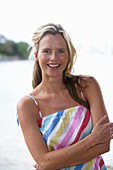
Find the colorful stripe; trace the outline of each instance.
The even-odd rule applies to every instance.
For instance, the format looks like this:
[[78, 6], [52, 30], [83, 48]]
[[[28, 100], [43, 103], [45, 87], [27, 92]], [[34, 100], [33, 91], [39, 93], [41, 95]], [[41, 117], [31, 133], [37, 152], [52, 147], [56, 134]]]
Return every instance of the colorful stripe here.
[[[81, 140], [91, 133], [92, 128], [92, 124], [91, 117], [90, 113], [88, 109], [81, 105], [79, 106], [74, 107], [55, 113], [54, 113], [43, 118], [42, 122], [42, 126], [40, 129], [40, 130], [43, 135], [45, 141], [48, 147], [49, 151], [56, 150], [66, 147], [75, 143]], [[62, 170], [102, 170], [106, 169], [103, 160], [101, 156], [99, 156], [86, 163], [72, 167], [63, 168]]]
[[84, 130], [88, 123], [90, 116], [88, 109], [85, 116], [85, 117], [83, 121], [83, 123], [82, 123], [77, 135], [76, 136], [76, 137], [73, 143], [71, 144], [77, 143], [75, 142], [79, 141], [79, 137], [80, 137], [82, 131]]
[[83, 166], [83, 164], [77, 166], [73, 169], [76, 170], [81, 170]]
[[104, 163], [103, 159], [101, 159], [99, 164], [100, 166], [101, 169], [104, 165]]
[[[90, 160], [92, 161], [89, 161], [86, 168], [87, 170], [91, 170], [92, 166], [93, 166], [94, 160]], [[98, 169], [97, 168], [97, 170], [98, 170]]]
[[[49, 151], [56, 150], [69, 146], [81, 140], [90, 134], [92, 129], [92, 124], [91, 115], [88, 109], [82, 105], [73, 107], [62, 111], [51, 114], [42, 118], [42, 116], [37, 102], [32, 96], [28, 95], [27, 96], [32, 98], [34, 101], [37, 107], [41, 118], [40, 121], [40, 130], [43, 135], [45, 141], [48, 147]], [[72, 167], [63, 168], [62, 170], [107, 170], [105, 166], [104, 162], [101, 156], [99, 156], [94, 159], [93, 159], [86, 163]], [[18, 115], [16, 113], [17, 119], [17, 124], [19, 125]]]
[[63, 147], [61, 146], [65, 147], [70, 145], [68, 144], [74, 134], [74, 133], [78, 133], [74, 130], [77, 128], [77, 124], [79, 127], [79, 121], [81, 117], [83, 112], [83, 107], [82, 109], [79, 107], [76, 112], [76, 114], [74, 114], [74, 118], [72, 124], [71, 123], [67, 123], [72, 125], [71, 126], [67, 132], [65, 133], [64, 131], [64, 134], [66, 134], [64, 137], [63, 141], [61, 141], [63, 142], [59, 144], [61, 145], [58, 145], [57, 149], [59, 149]]
[[[63, 115], [65, 116], [62, 116], [60, 120], [61, 120], [60, 123], [59, 122], [57, 127], [59, 127], [55, 129], [50, 136], [51, 139], [49, 145], [49, 151], [52, 145], [53, 148], [59, 139], [61, 134], [62, 136], [63, 132], [68, 124], [70, 120], [70, 118], [75, 108], [72, 108], [66, 111], [68, 112]], [[51, 140], [54, 138], [56, 140]], [[64, 123], [65, 121], [65, 125]]]
[[[54, 128], [55, 130], [55, 128], [61, 119], [60, 117], [61, 116], [62, 117], [64, 111], [60, 111], [62, 112], [58, 112], [56, 116], [58, 118], [56, 119], [54, 118], [48, 130], [45, 132], [44, 137], [46, 140], [45, 139], [46, 143], [53, 130]], [[60, 115], [60, 116], [59, 116], [59, 115]]]
[[19, 122], [18, 115], [16, 112], [17, 122], [18, 127], [19, 126]]

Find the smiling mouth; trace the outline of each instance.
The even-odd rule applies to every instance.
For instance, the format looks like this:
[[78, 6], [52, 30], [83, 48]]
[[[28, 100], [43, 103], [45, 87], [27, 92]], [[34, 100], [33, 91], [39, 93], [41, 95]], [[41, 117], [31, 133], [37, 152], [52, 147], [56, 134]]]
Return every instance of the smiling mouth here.
[[53, 64], [46, 64], [51, 68], [57, 68], [61, 65], [60, 64], [56, 64], [52, 65]]

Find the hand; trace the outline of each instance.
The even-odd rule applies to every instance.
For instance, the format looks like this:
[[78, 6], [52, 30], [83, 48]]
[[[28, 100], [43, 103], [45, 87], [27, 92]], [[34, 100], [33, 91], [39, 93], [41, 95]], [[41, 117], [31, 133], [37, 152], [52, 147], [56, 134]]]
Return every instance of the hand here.
[[91, 134], [94, 136], [94, 140], [98, 143], [96, 144], [100, 143], [104, 143], [107, 142], [112, 139], [113, 139], [113, 123], [106, 123], [106, 122], [108, 119], [107, 115], [106, 115], [100, 119], [96, 124], [93, 129]]
[[34, 170], [43, 170], [37, 165], [39, 164], [36, 164], [32, 166], [36, 169]]

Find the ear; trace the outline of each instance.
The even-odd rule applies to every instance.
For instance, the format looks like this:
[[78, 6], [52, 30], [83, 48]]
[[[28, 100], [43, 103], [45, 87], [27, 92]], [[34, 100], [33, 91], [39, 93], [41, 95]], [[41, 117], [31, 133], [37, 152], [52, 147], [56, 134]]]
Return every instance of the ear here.
[[34, 53], [35, 57], [35, 60], [38, 61], [39, 61], [38, 58], [37, 53]]

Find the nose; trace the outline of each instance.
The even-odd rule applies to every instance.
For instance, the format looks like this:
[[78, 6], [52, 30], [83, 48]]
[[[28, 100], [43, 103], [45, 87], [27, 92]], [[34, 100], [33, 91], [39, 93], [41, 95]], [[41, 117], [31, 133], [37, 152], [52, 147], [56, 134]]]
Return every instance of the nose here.
[[57, 59], [57, 55], [56, 52], [53, 52], [51, 55], [51, 60], [53, 61]]

